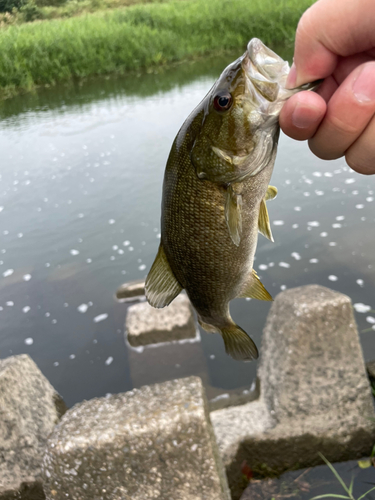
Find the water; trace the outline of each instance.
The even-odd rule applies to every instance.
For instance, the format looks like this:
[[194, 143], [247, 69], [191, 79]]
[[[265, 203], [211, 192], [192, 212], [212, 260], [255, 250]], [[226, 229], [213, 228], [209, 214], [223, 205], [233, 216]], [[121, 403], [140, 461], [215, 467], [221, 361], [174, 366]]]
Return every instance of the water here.
[[[160, 348], [137, 354], [126, 348], [123, 333], [127, 305], [115, 302], [114, 293], [123, 282], [145, 277], [159, 245], [161, 189], [164, 167], [173, 140], [184, 119], [206, 93], [220, 72], [234, 56], [224, 56], [177, 66], [156, 74], [94, 79], [81, 84], [73, 83], [8, 100], [0, 104], [0, 141], [1, 161], [0, 200], [0, 357], [23, 353], [30, 355], [69, 405], [87, 398], [128, 390], [135, 386], [193, 374], [201, 375], [210, 396], [249, 388], [255, 377], [256, 363], [238, 363], [225, 354], [221, 337], [201, 332], [201, 343], [181, 346], [170, 352]], [[325, 162], [313, 157], [305, 143], [297, 143], [282, 135], [272, 183], [279, 188], [278, 198], [268, 204], [275, 244], [260, 236], [255, 266], [266, 288], [275, 296], [282, 289], [313, 283], [324, 285], [349, 295], [357, 306], [356, 317], [366, 360], [375, 357], [375, 262], [374, 214], [375, 178], [361, 176], [350, 170], [343, 160]], [[231, 304], [232, 315], [239, 324], [252, 335], [258, 346], [270, 303], [240, 299]]]

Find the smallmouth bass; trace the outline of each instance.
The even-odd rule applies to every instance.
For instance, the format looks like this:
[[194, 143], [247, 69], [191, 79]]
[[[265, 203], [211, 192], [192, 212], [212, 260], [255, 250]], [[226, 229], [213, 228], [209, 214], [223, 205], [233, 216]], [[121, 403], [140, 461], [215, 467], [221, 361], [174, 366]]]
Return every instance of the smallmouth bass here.
[[237, 297], [248, 297], [264, 300], [273, 300], [252, 268], [259, 232], [273, 241], [266, 204], [267, 200], [275, 198], [278, 189], [269, 185], [275, 160], [279, 133], [278, 117], [285, 100], [300, 90], [313, 89], [317, 84], [310, 84], [291, 90], [284, 88], [290, 65], [257, 39], [251, 39], [244, 54], [227, 67], [202, 101], [184, 122], [175, 139], [167, 162], [164, 179], [161, 224], [161, 241], [157, 255], [146, 280], [146, 296], [149, 303], [156, 308], [166, 307], [184, 288], [197, 313], [199, 323], [207, 332], [219, 332], [224, 340], [226, 352], [238, 360], [249, 360], [258, 358], [258, 350], [249, 335], [231, 319], [228, 302]]

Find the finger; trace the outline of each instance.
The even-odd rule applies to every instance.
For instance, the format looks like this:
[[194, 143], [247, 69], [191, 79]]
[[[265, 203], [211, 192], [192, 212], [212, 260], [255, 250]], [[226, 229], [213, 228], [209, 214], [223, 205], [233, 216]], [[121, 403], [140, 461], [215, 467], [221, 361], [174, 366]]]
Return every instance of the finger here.
[[346, 161], [351, 168], [359, 173], [368, 175], [375, 174], [375, 118], [372, 119], [364, 131], [360, 136], [350, 147], [345, 154]]
[[361, 66], [354, 71], [340, 86], [329, 101], [326, 114], [314, 137], [309, 142], [310, 148], [315, 155], [323, 159], [328, 160], [338, 158], [344, 155], [345, 151], [353, 144], [365, 129], [375, 112], [375, 61]]
[[339, 58], [337, 65], [333, 74], [335, 81], [340, 85], [347, 77], [351, 73], [359, 66], [367, 62], [373, 61], [375, 58], [366, 53], [361, 53], [353, 56], [349, 56], [344, 58]]
[[302, 17], [297, 28], [294, 59], [297, 71], [294, 87], [321, 78], [325, 78], [333, 72], [338, 62], [338, 56], [344, 57], [369, 50], [375, 46], [375, 10], [373, 0], [341, 0], [338, 7], [337, 0], [319, 0], [308, 9]]
[[338, 87], [338, 85], [334, 77], [333, 76], [329, 76], [329, 77], [325, 79], [319, 87], [316, 92], [324, 99], [327, 104], [329, 100], [330, 100], [332, 96], [336, 91]]
[[280, 114], [279, 122], [281, 127], [285, 134], [294, 139], [302, 141], [311, 138], [315, 133], [326, 112], [326, 103], [322, 97], [312, 92], [301, 92], [288, 100], [285, 104]]

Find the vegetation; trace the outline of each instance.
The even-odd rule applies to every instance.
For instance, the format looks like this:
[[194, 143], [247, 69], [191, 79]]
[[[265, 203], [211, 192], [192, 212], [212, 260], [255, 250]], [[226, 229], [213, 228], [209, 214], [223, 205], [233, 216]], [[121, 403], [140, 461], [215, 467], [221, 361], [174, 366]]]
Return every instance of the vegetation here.
[[[311, 4], [313, 0], [208, 0], [204, 2], [200, 0], [173, 0], [169, 2], [138, 5], [69, 18], [12, 25], [0, 31], [0, 94], [7, 96], [18, 89], [30, 89], [37, 85], [46, 84], [51, 85], [58, 81], [78, 77], [115, 72], [126, 72], [214, 52], [237, 49], [242, 50], [251, 37], [257, 36], [267, 44], [292, 42], [298, 20], [303, 11]], [[34, 14], [29, 6], [26, 14], [32, 18]]]
[[324, 498], [337, 498], [351, 500], [361, 500], [365, 498], [369, 493], [375, 490], [375, 487], [369, 489], [366, 493], [355, 499], [353, 495], [353, 485], [354, 483], [353, 478], [349, 486], [347, 486], [341, 477], [331, 463], [320, 453], [319, 454], [324, 461], [333, 473], [343, 488], [346, 494], [345, 495], [331, 494], [327, 494], [315, 496], [310, 500], [316, 500]]

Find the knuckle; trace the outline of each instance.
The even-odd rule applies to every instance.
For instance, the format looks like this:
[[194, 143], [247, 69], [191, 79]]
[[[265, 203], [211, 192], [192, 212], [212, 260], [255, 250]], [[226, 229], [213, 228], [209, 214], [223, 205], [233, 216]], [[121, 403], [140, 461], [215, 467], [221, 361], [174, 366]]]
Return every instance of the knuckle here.
[[344, 120], [339, 117], [341, 116], [335, 115], [331, 115], [329, 119], [330, 123], [330, 128], [334, 129], [336, 134], [337, 133], [343, 136], [357, 136], [359, 132], [358, 128], [355, 124], [351, 123], [347, 120]]

